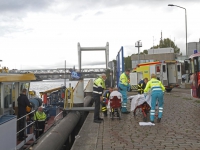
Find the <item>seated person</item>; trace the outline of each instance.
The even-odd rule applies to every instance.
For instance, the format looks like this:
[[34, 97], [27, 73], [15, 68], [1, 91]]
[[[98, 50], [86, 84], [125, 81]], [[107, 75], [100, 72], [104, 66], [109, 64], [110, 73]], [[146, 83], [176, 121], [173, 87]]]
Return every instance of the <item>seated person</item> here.
[[43, 108], [41, 107], [39, 107], [37, 111], [36, 111], [34, 115], [34, 119], [36, 122], [36, 138], [37, 138], [42, 134], [43, 134], [45, 127], [46, 115], [43, 111]]
[[138, 85], [138, 94], [143, 94], [144, 92], [144, 90], [148, 81], [148, 78], [145, 78], [139, 82]]
[[[118, 88], [114, 88], [112, 92], [110, 94], [109, 100], [110, 98], [111, 99], [115, 96], [117, 96], [119, 100], [120, 98], [122, 103], [123, 100], [122, 95], [118, 90]], [[108, 102], [107, 108], [109, 109], [110, 113], [111, 112], [110, 105], [110, 99]], [[117, 112], [117, 110], [114, 111]]]
[[103, 101], [101, 101], [102, 109], [103, 114], [104, 112], [104, 117], [107, 117], [107, 109], [106, 105], [108, 104], [108, 99], [109, 101], [110, 94], [113, 90], [113, 89], [111, 86], [109, 89], [104, 92], [103, 97]]

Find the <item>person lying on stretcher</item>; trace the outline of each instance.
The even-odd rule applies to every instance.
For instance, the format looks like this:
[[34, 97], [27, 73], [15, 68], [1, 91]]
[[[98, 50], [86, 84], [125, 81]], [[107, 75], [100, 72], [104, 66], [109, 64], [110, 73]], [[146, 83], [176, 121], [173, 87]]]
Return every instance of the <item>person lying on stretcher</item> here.
[[[110, 112], [111, 112], [110, 103], [110, 99], [111, 99], [115, 96], [117, 96], [119, 100], [120, 98], [122, 103], [123, 100], [122, 95], [119, 91], [118, 93], [118, 88], [114, 88], [112, 92], [110, 93], [110, 97], [108, 98], [110, 98], [108, 102], [107, 108], [109, 111]], [[117, 111], [116, 109], [115, 112]]]

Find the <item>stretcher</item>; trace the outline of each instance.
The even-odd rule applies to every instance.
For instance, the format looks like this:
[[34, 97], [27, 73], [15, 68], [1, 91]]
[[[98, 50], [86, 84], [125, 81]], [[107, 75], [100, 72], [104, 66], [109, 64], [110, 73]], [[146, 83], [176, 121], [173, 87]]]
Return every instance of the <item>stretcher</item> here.
[[130, 100], [131, 100], [131, 110], [133, 113], [134, 117], [136, 116], [136, 112], [138, 109], [142, 112], [143, 116], [143, 121], [145, 121], [146, 123], [147, 119], [147, 113], [149, 113], [151, 106], [151, 98], [150, 94], [146, 94], [148, 95], [146, 96], [143, 94], [139, 94], [137, 95], [131, 96], [127, 99]]
[[113, 98], [112, 96], [108, 102], [107, 108], [108, 108], [110, 112], [110, 116], [112, 119], [113, 120], [115, 118], [119, 118], [117, 119], [121, 120], [121, 97], [113, 96]]

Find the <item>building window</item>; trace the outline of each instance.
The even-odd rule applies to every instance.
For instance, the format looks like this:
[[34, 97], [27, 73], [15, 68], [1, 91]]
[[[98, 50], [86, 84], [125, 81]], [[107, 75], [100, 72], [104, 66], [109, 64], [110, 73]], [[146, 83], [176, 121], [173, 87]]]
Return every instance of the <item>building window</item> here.
[[4, 108], [8, 108], [12, 107], [12, 92], [13, 84], [11, 83], [12, 84], [8, 84], [4, 85]]

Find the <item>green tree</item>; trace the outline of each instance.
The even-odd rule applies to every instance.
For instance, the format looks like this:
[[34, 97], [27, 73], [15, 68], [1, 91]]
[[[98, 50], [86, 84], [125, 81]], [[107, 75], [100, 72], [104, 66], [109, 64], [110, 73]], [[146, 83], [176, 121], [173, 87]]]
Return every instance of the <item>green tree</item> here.
[[148, 54], [148, 50], [143, 50], [143, 54]]
[[157, 45], [153, 47], [151, 47], [151, 49], [155, 48], [153, 49], [160, 48], [166, 48], [170, 47], [174, 48], [174, 53], [180, 53], [180, 48], [177, 47], [177, 45], [175, 45], [175, 43], [171, 40], [168, 38], [167, 38], [163, 40], [160, 40], [159, 45]]
[[110, 69], [107, 69], [105, 75], [106, 73], [107, 78], [111, 77], [110, 76], [110, 71], [111, 73]]
[[124, 65], [125, 70], [128, 69], [132, 69], [132, 65], [131, 56], [127, 56], [129, 57], [124, 57], [124, 59], [125, 67]]

